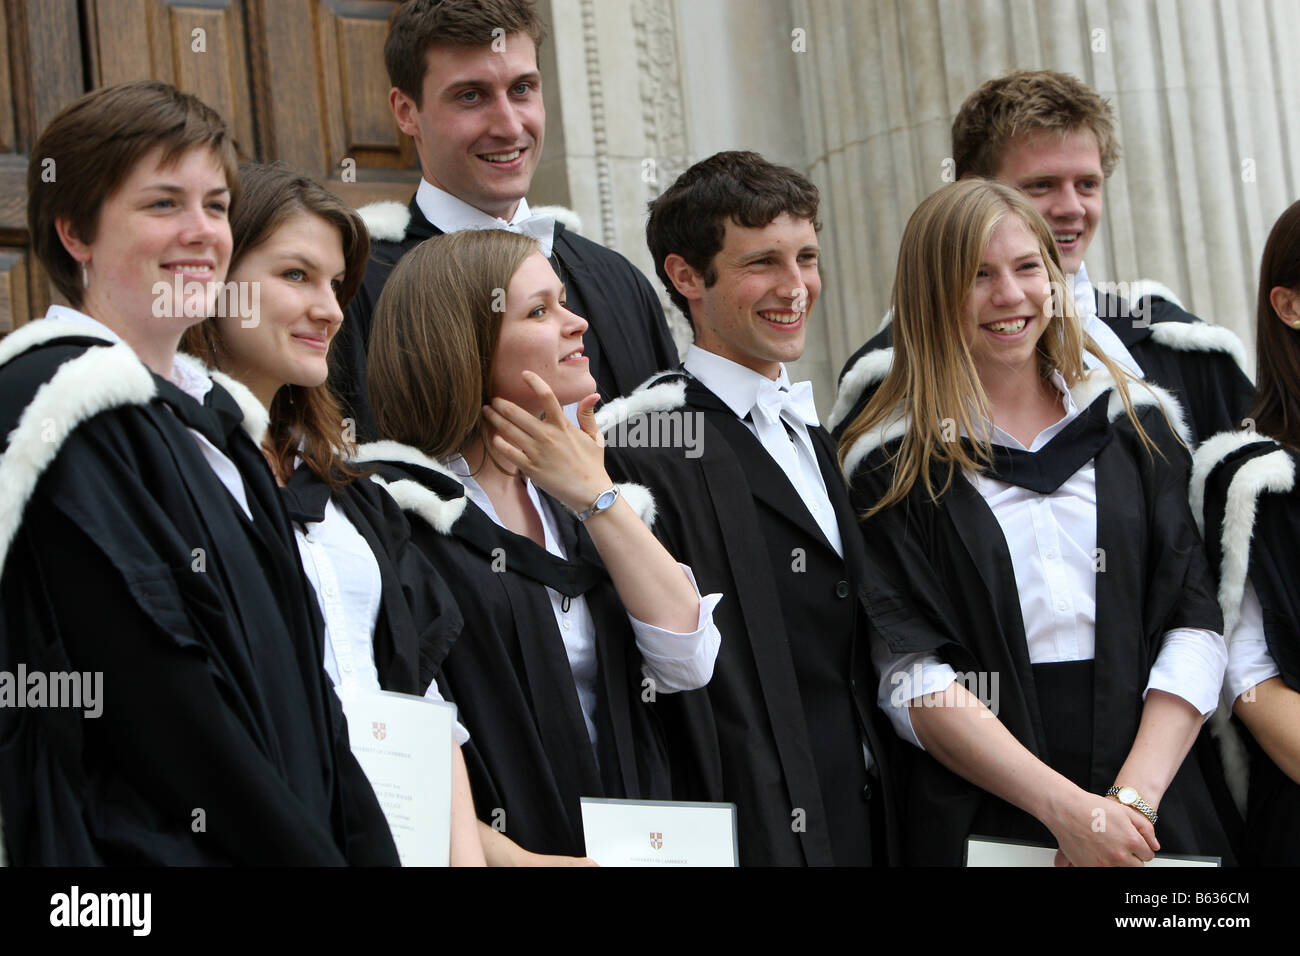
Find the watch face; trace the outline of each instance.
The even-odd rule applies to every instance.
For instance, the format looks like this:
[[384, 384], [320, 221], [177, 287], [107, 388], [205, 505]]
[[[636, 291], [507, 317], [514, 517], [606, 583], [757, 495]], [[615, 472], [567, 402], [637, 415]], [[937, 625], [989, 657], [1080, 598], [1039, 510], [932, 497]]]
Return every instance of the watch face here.
[[595, 511], [602, 511], [612, 507], [617, 497], [616, 491], [612, 489], [601, 494], [598, 498], [595, 505]]
[[1122, 787], [1116, 795], [1118, 800], [1123, 804], [1130, 805], [1134, 803], [1138, 798], [1137, 791], [1131, 787]]

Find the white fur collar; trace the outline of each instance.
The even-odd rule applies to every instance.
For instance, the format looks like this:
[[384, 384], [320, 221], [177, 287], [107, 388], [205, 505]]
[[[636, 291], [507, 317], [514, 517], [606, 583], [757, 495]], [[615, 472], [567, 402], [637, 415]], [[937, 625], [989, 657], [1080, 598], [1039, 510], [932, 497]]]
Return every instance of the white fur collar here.
[[1162, 346], [1178, 351], [1224, 352], [1231, 356], [1241, 370], [1246, 374], [1247, 362], [1246, 348], [1238, 336], [1227, 328], [1203, 322], [1196, 323], [1174, 322], [1157, 322], [1150, 325], [1151, 338]]
[[389, 483], [377, 475], [372, 475], [371, 480], [385, 489], [403, 510], [413, 512], [423, 519], [437, 532], [444, 535], [450, 534], [455, 523], [464, 512], [469, 500], [463, 496], [453, 499], [443, 499], [426, 487], [411, 479], [400, 479]]
[[1200, 532], [1205, 535], [1204, 495], [1206, 483], [1214, 468], [1230, 454], [1238, 449], [1254, 443], [1272, 440], [1253, 431], [1240, 430], [1219, 433], [1203, 441], [1194, 454], [1189, 487], [1189, 503]]
[[108, 342], [115, 341], [95, 326], [68, 318], [43, 318], [30, 321], [0, 340], [0, 367], [29, 350], [52, 340], [71, 336], [96, 338]]
[[[96, 347], [62, 364], [53, 377], [38, 389], [8, 438], [8, 448], [0, 459], [0, 573], [9, 548], [21, 524], [23, 513], [41, 475], [56, 457], [68, 435], [87, 420], [103, 412], [123, 406], [148, 404], [156, 395], [155, 378], [124, 341], [108, 347]], [[62, 334], [24, 336], [29, 346], [66, 334], [66, 328]], [[25, 326], [0, 344], [8, 348], [15, 337], [31, 326]], [[20, 352], [7, 349], [11, 359]]]
[[601, 432], [606, 432], [637, 417], [679, 408], [685, 405], [686, 378], [655, 384], [663, 376], [676, 373], [662, 372], [653, 376], [626, 396], [605, 403], [596, 413], [595, 417], [597, 425]]
[[358, 463], [372, 463], [382, 461], [398, 462], [421, 467], [434, 471], [459, 481], [458, 476], [444, 465], [414, 447], [393, 440], [381, 440], [360, 445], [354, 460]]
[[404, 241], [411, 217], [409, 206], [400, 202], [389, 200], [371, 203], [361, 207], [357, 211], [365, 224], [372, 239], [394, 242]]
[[883, 349], [874, 350], [861, 356], [841, 378], [833, 406], [827, 420], [827, 429], [833, 429], [840, 424], [857, 403], [864, 392], [870, 387], [883, 381], [892, 366], [894, 350], [891, 346]]
[[[875, 429], [859, 437], [854, 443], [845, 457], [843, 469], [846, 475], [852, 475], [857, 468], [873, 451], [901, 438], [910, 426], [910, 416], [896, 413]], [[1167, 391], [1150, 383], [1129, 381], [1130, 400], [1136, 409], [1145, 406], [1162, 406], [1179, 437], [1190, 445], [1191, 436], [1180, 403]], [[1114, 389], [1114, 380], [1103, 367], [1091, 371], [1071, 389], [1071, 396], [1079, 410], [1085, 409], [1108, 389]], [[1114, 390], [1108, 402], [1107, 413], [1110, 420], [1114, 421], [1124, 414], [1124, 407], [1119, 392]]]
[[1162, 298], [1186, 312], [1186, 307], [1171, 289], [1158, 281], [1150, 279], [1140, 279], [1131, 283], [1129, 289], [1129, 298], [1130, 302], [1136, 302], [1145, 297]]

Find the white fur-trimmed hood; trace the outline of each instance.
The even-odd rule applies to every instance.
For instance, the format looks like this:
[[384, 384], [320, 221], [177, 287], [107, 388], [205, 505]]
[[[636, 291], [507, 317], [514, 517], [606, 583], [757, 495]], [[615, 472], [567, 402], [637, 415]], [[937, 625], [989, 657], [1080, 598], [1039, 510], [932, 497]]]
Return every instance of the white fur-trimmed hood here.
[[409, 206], [398, 201], [386, 200], [368, 204], [359, 208], [357, 212], [366, 226], [371, 238], [391, 242], [400, 242], [404, 240], [411, 218]]
[[[875, 429], [859, 437], [854, 443], [845, 457], [843, 469], [846, 475], [851, 475], [872, 452], [902, 437], [910, 426], [910, 416], [904, 415], [899, 411]], [[1181, 404], [1167, 391], [1150, 383], [1129, 381], [1129, 394], [1134, 407], [1162, 406], [1176, 432], [1183, 442], [1191, 445], [1191, 436]], [[1071, 397], [1080, 410], [1085, 409], [1108, 389], [1114, 389], [1114, 380], [1103, 367], [1092, 370], [1071, 389]], [[1110, 420], [1114, 421], [1124, 414], [1124, 406], [1118, 390], [1113, 390], [1108, 402], [1107, 413]]]
[[[90, 418], [118, 407], [147, 404], [158, 394], [154, 378], [125, 341], [104, 347], [95, 347], [62, 364], [50, 380], [38, 389], [8, 438], [8, 445], [0, 460], [0, 573], [21, 523], [25, 509], [42, 474], [56, 458], [68, 436]], [[33, 331], [15, 343], [14, 338], [32, 326], [45, 324], [43, 319], [19, 330], [0, 344], [0, 361], [5, 363], [38, 344], [69, 334], [68, 330], [42, 329]]]
[[674, 372], [657, 373], [626, 396], [606, 402], [595, 414], [596, 425], [601, 432], [605, 433], [635, 418], [646, 415], [678, 409], [685, 406], [686, 377], [660, 382], [665, 376], [678, 374]]
[[[1226, 496], [1221, 541], [1218, 599], [1224, 620], [1224, 634], [1230, 654], [1233, 632], [1240, 618], [1259, 498], [1264, 493], [1288, 493], [1295, 488], [1295, 466], [1292, 457], [1276, 443], [1252, 431], [1236, 431], [1215, 435], [1202, 444], [1195, 455], [1189, 493], [1193, 514], [1204, 531], [1204, 500], [1206, 484], [1215, 467], [1237, 449], [1263, 441], [1270, 441], [1276, 448], [1242, 464], [1230, 481]], [[1224, 695], [1211, 721], [1211, 731], [1219, 742], [1227, 783], [1238, 808], [1245, 811], [1249, 763], [1244, 747], [1230, 720], [1233, 704], [1225, 687]]]
[[827, 428], [834, 429], [843, 421], [869, 387], [877, 385], [885, 379], [892, 365], [895, 350], [891, 347], [874, 350], [863, 355], [845, 372], [840, 381], [832, 409], [827, 419]]

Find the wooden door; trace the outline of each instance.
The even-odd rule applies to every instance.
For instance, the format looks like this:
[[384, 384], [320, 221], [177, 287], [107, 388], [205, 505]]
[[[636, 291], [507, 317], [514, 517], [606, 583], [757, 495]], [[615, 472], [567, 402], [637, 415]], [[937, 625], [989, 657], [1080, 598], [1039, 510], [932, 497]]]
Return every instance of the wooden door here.
[[225, 116], [233, 129], [242, 158], [281, 160], [317, 179], [355, 206], [379, 199], [408, 200], [419, 178], [414, 149], [396, 127], [387, 106], [388, 82], [382, 56], [387, 20], [396, 3], [383, 0], [0, 0], [0, 75], [11, 79], [8, 96], [0, 102], [0, 333], [7, 332], [59, 299], [30, 253], [26, 225], [26, 173], [35, 136], [58, 110], [92, 88], [138, 79], [160, 79], [199, 96]]

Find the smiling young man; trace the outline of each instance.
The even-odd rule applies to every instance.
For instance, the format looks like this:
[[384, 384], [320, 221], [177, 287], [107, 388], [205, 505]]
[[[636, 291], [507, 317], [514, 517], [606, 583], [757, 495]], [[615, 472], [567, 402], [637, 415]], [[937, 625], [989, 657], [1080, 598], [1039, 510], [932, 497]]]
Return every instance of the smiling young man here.
[[[1052, 229], [1086, 332], [1109, 355], [1140, 376], [1171, 391], [1185, 408], [1195, 441], [1238, 427], [1249, 409], [1254, 388], [1243, 371], [1246, 349], [1231, 330], [1206, 323], [1184, 310], [1173, 294], [1161, 284], [1145, 280], [1109, 288], [1093, 287], [1083, 260], [1102, 220], [1104, 184], [1116, 167], [1119, 155], [1112, 109], [1096, 92], [1072, 76], [1045, 70], [1014, 72], [986, 82], [965, 100], [952, 125], [953, 154], [959, 179], [974, 176], [996, 180], [1024, 192]], [[887, 369], [890, 334], [886, 326], [846, 363], [831, 420], [837, 434], [862, 410]]]
[[700, 587], [727, 595], [714, 614], [724, 638], [708, 688], [660, 699], [657, 710], [666, 723], [677, 799], [735, 802], [738, 808], [739, 851], [742, 865], [864, 865], [889, 861], [894, 830], [885, 754], [880, 748], [859, 584], [866, 559], [830, 438], [817, 422], [809, 382], [791, 384], [784, 366], [803, 353], [807, 325], [820, 292], [817, 189], [803, 176], [748, 152], [723, 152], [694, 165], [651, 204], [647, 237], [658, 275], [696, 333], [681, 370], [657, 376], [597, 416], [608, 433], [627, 437], [658, 415], [696, 418], [692, 447], [612, 447], [606, 456], [610, 473], [651, 487], [658, 506], [653, 529], [673, 555], [698, 570]]
[[365, 368], [373, 308], [396, 262], [426, 237], [468, 228], [506, 228], [535, 237], [567, 288], [570, 307], [590, 323], [583, 343], [598, 390], [605, 399], [627, 392], [654, 372], [677, 365], [677, 353], [661, 307], [648, 280], [622, 256], [567, 230], [548, 216], [534, 216], [525, 197], [540, 159], [546, 127], [538, 52], [545, 31], [531, 0], [407, 0], [394, 13], [385, 47], [385, 61], [392, 85], [388, 101], [399, 128], [415, 142], [423, 179], [409, 205], [377, 203], [360, 210], [372, 234], [372, 256], [363, 285], [347, 311], [347, 319], [334, 344], [332, 384], [364, 440], [376, 435], [367, 389]]

